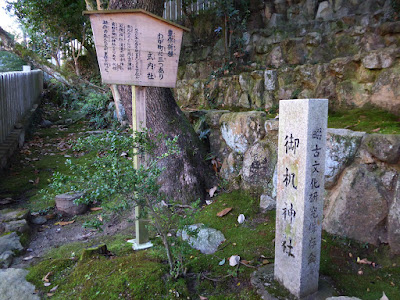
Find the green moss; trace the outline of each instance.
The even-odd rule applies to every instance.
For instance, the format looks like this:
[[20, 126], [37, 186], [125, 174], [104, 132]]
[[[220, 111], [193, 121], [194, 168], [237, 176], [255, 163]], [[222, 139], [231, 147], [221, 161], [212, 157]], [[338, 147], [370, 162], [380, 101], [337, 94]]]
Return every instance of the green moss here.
[[364, 131], [368, 133], [398, 134], [400, 134], [400, 126], [399, 117], [380, 109], [368, 107], [364, 108], [360, 108], [340, 111], [334, 112], [330, 112], [328, 120], [328, 128], [347, 128], [356, 131]]
[[[399, 299], [400, 292], [400, 288], [399, 284], [400, 280], [400, 256], [396, 256], [390, 255], [388, 246], [382, 246], [378, 248], [371, 245], [358, 243], [349, 239], [334, 236], [324, 233], [322, 241], [320, 273], [331, 277], [334, 282], [339, 293], [347, 296], [358, 297], [364, 300], [381, 299], [383, 291], [387, 295], [389, 299]], [[366, 258], [370, 261], [376, 263], [375, 268], [371, 265], [357, 264], [357, 256], [361, 259]], [[361, 270], [362, 274], [358, 274]]]

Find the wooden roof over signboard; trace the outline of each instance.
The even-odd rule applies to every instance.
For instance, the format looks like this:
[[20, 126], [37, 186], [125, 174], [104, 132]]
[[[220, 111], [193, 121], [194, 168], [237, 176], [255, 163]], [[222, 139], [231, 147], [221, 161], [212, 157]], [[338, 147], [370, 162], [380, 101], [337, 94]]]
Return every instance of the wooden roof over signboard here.
[[176, 27], [188, 32], [191, 30], [188, 28], [168, 20], [142, 9], [127, 9], [123, 10], [101, 10], [83, 11], [83, 15], [99, 14], [103, 14], [130, 13], [140, 13], [145, 14], [151, 17], [159, 20], [168, 24]]

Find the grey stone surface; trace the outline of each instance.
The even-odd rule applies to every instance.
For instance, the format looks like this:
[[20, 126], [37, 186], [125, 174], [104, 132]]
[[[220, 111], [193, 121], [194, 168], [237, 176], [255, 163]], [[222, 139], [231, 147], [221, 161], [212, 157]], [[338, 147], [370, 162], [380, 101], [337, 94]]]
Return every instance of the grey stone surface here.
[[[255, 288], [257, 293], [265, 300], [295, 300], [299, 299], [292, 295], [281, 286], [274, 281], [274, 264], [270, 264], [259, 268], [251, 274], [251, 280], [250, 278], [251, 285]], [[319, 277], [318, 291], [312, 295], [301, 299], [303, 300], [326, 300], [335, 293], [334, 284], [329, 278], [325, 277]]]
[[242, 153], [243, 154], [247, 151], [248, 147], [256, 141], [261, 139], [265, 136], [264, 121], [265, 123], [266, 114], [263, 112], [256, 112], [247, 112], [231, 113], [223, 114], [220, 119], [221, 131], [222, 136], [228, 146], [233, 150], [238, 153]]
[[11, 264], [13, 260], [13, 252], [9, 250], [6, 251], [0, 254], [0, 268], [8, 268]]
[[394, 164], [398, 162], [400, 158], [400, 135], [373, 134], [369, 134], [365, 136], [361, 146], [365, 149], [375, 157], [381, 161], [389, 163]]
[[43, 216], [39, 216], [32, 218], [31, 222], [34, 224], [38, 225], [42, 225], [46, 223], [47, 221], [47, 219]]
[[[200, 251], [204, 254], [211, 254], [215, 253], [218, 249], [218, 247], [225, 239], [224, 235], [219, 231], [215, 229], [203, 227], [203, 224], [196, 224], [188, 226], [188, 230], [182, 230], [181, 235], [183, 240], [187, 240], [190, 246]], [[198, 231], [196, 236], [190, 236], [191, 231]]]
[[22, 245], [21, 245], [19, 236], [14, 232], [11, 233], [0, 237], [0, 255], [4, 255], [3, 259], [8, 259], [8, 253], [10, 252], [14, 254], [17, 251], [22, 251], [23, 249]]
[[10, 268], [8, 269], [0, 270], [0, 300], [40, 300], [39, 296], [35, 294], [35, 287], [32, 283], [27, 282], [25, 278], [28, 272], [27, 270]]
[[245, 189], [249, 189], [259, 187], [263, 187], [267, 188], [272, 181], [274, 170], [277, 160], [277, 156], [275, 150], [275, 146], [270, 142], [263, 140], [254, 144], [248, 149], [244, 155], [242, 168], [241, 172], [242, 178], [242, 185]]
[[383, 186], [380, 180], [380, 172], [374, 172], [366, 165], [355, 165], [345, 170], [339, 183], [330, 192], [327, 198], [329, 199], [326, 204], [323, 225], [324, 229], [330, 233], [348, 237], [363, 242], [371, 243], [376, 245], [382, 242], [387, 242], [387, 233], [385, 227], [385, 220], [389, 212], [387, 195], [388, 193], [383, 191]]
[[272, 198], [270, 195], [266, 194], [262, 194], [260, 197], [260, 207], [263, 211], [267, 211], [272, 210], [276, 208], [276, 199]]
[[264, 81], [265, 89], [268, 91], [273, 91], [276, 89], [277, 81], [277, 74], [276, 70], [265, 70], [264, 75]]
[[4, 231], [7, 232], [14, 232], [25, 233], [29, 231], [30, 229], [30, 228], [26, 220], [24, 219], [20, 220], [12, 221], [4, 223]]
[[18, 250], [18, 251], [23, 250], [23, 248], [20, 242], [19, 236], [14, 232], [5, 235], [0, 237], [0, 253], [2, 253], [9, 250], [11, 251]]
[[0, 221], [5, 222], [20, 220], [28, 218], [29, 210], [25, 209], [14, 209], [16, 210], [8, 209], [2, 209], [4, 210], [0, 210]]
[[64, 194], [56, 195], [55, 199], [56, 205], [57, 210], [61, 212], [62, 213], [69, 215], [77, 215], [85, 213], [89, 207], [85, 204], [76, 204], [73, 202], [83, 196], [83, 193], [66, 193]]
[[395, 193], [394, 199], [390, 207], [388, 217], [388, 239], [391, 250], [394, 254], [400, 254], [400, 177], [398, 177]]
[[366, 134], [362, 132], [356, 132], [345, 129], [328, 129], [327, 134], [327, 149], [325, 167], [325, 188], [331, 188], [336, 183], [337, 179], [343, 171], [345, 167], [349, 166], [354, 159], [358, 149], [361, 143], [362, 137]]
[[328, 99], [303, 99], [299, 100], [280, 100], [278, 158], [277, 214], [275, 244], [275, 263], [274, 278], [297, 297], [305, 297], [313, 294], [318, 291], [318, 285], [321, 241], [321, 230], [324, 188], [324, 174], [326, 143]]

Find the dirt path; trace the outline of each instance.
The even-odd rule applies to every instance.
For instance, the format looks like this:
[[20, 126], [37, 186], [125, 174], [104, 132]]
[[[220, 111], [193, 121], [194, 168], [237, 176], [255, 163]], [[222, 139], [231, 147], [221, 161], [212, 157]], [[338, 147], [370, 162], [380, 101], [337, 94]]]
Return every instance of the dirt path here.
[[[123, 216], [115, 217], [106, 223], [102, 232], [83, 228], [82, 224], [89, 219], [88, 214], [94, 214], [89, 211], [86, 215], [73, 218], [67, 218], [57, 214], [52, 207], [54, 204], [40, 196], [39, 191], [47, 187], [53, 173], [57, 171], [62, 172], [66, 170], [65, 163], [67, 159], [75, 160], [85, 159], [83, 153], [73, 152], [72, 147], [77, 138], [92, 130], [88, 125], [87, 121], [80, 119], [74, 123], [74, 112], [60, 109], [50, 103], [42, 104], [43, 111], [42, 119], [35, 129], [33, 134], [26, 142], [23, 148], [13, 156], [10, 169], [0, 177], [0, 209], [27, 207], [34, 215], [29, 219], [31, 220], [38, 216], [47, 217], [47, 222], [41, 225], [36, 225], [30, 222], [31, 231], [30, 242], [22, 256], [14, 258], [11, 268], [23, 268], [31, 264], [41, 257], [52, 248], [61, 246], [67, 243], [80, 242], [88, 243], [104, 236], [125, 232], [134, 234], [134, 216], [132, 212], [128, 212]], [[59, 221], [71, 221], [75, 222], [64, 226], [59, 225]]]

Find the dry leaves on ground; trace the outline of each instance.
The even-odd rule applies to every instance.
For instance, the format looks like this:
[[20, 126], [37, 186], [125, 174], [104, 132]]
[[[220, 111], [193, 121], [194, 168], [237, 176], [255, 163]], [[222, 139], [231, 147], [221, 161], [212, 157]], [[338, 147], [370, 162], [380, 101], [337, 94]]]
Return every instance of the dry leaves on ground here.
[[233, 208], [231, 207], [227, 207], [229, 208], [226, 208], [223, 210], [217, 213], [218, 218], [219, 217], [222, 217], [226, 215], [231, 211], [232, 211]]
[[75, 220], [71, 220], [73, 221], [63, 221], [57, 222], [53, 225], [55, 225], [65, 226], [71, 224], [75, 222]]

